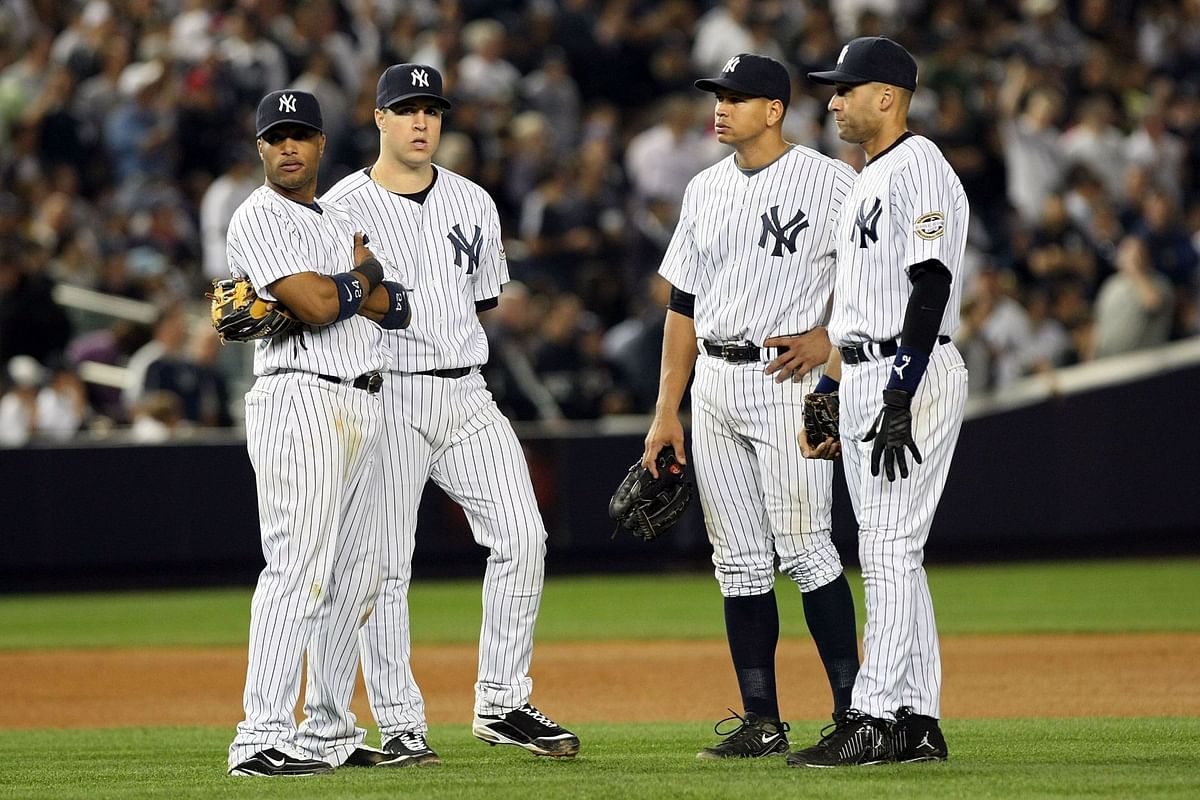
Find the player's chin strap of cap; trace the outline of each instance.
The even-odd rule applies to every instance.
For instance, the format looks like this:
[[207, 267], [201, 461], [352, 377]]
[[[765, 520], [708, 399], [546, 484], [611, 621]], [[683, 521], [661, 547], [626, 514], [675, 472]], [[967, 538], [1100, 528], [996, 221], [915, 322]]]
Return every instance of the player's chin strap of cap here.
[[926, 369], [930, 355], [938, 339], [938, 332], [950, 296], [951, 274], [944, 264], [935, 258], [911, 266], [908, 272], [913, 287], [907, 304], [902, 332], [886, 389], [905, 391], [910, 397], [914, 395]]

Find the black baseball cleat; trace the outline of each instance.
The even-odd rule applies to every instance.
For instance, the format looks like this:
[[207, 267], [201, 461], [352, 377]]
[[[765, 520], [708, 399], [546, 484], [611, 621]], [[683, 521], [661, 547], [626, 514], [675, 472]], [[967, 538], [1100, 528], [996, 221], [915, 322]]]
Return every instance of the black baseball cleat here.
[[841, 766], [874, 765], [893, 760], [890, 731], [890, 724], [885, 720], [870, 716], [851, 708], [847, 708], [835, 713], [833, 724], [822, 730], [822, 738], [818, 744], [792, 753], [787, 758], [787, 765], [795, 767], [829, 768]]
[[473, 722], [472, 735], [492, 745], [509, 744], [524, 748], [537, 755], [556, 757], [574, 757], [580, 749], [580, 742], [577, 736], [556, 723], [527, 702], [521, 707], [500, 715], [476, 715]]
[[[696, 758], [702, 760], [736, 758], [756, 758], [787, 754], [789, 746], [786, 734], [790, 727], [786, 722], [748, 712], [744, 718], [734, 712], [732, 716], [719, 721], [714, 727], [714, 732], [727, 738], [715, 745], [701, 749]], [[735, 720], [741, 724], [731, 732], [720, 731], [722, 724]]]
[[388, 768], [410, 766], [422, 763], [440, 763], [433, 751], [425, 747], [425, 752], [432, 760], [419, 761], [415, 754], [407, 750], [400, 752], [382, 750], [361, 746], [354, 750], [348, 758], [343, 762], [342, 766], [349, 767], [369, 768], [380, 767]]
[[412, 731], [406, 731], [389, 738], [384, 745], [384, 749], [387, 753], [396, 757], [396, 766], [413, 766], [436, 765], [441, 764], [441, 760], [428, 744], [423, 733]]
[[275, 748], [268, 748], [255, 754], [229, 770], [229, 776], [247, 777], [303, 777], [330, 773], [334, 771], [332, 765], [324, 761], [297, 757], [283, 752]]
[[901, 706], [895, 713], [896, 722], [892, 727], [894, 756], [897, 761], [904, 763], [911, 763], [927, 761], [945, 761], [948, 757], [948, 749], [937, 719], [930, 716], [916, 714], [910, 706]]

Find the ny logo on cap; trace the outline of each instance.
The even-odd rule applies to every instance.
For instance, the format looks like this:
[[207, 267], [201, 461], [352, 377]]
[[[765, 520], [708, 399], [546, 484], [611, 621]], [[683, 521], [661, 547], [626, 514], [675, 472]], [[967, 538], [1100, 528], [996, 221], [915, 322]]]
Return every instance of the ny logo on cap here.
[[841, 65], [843, 62], [848, 52], [849, 48], [849, 43], [842, 48], [839, 56], [837, 61], [837, 65]]
[[727, 73], [735, 70], [740, 62], [740, 56], [734, 56], [728, 60], [722, 69], [722, 73]]
[[290, 94], [280, 95], [278, 110], [279, 112], [294, 113], [296, 112], [296, 99], [294, 95]]
[[423, 69], [413, 69], [411, 73], [412, 86], [429, 87], [429, 79], [427, 71]]

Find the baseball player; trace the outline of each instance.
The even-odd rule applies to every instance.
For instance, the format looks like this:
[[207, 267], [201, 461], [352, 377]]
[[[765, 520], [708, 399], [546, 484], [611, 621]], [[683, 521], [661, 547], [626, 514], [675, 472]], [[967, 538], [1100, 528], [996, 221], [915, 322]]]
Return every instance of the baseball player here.
[[[865, 585], [867, 613], [863, 663], [854, 687], [852, 706], [839, 712], [821, 742], [787, 757], [792, 766], [827, 767], [887, 761], [944, 760], [949, 752], [939, 726], [941, 671], [935, 619], [923, 563], [923, 551], [935, 509], [945, 484], [965, 408], [968, 374], [951, 338], [959, 324], [962, 267], [969, 213], [961, 182], [934, 143], [907, 130], [907, 112], [917, 80], [917, 63], [902, 46], [884, 37], [862, 37], [848, 43], [832, 71], [809, 73], [811, 80], [836, 86], [830, 105], [842, 140], [862, 145], [868, 160], [844, 205], [837, 229], [837, 276], [829, 335], [836, 348], [830, 355], [830, 373], [840, 372], [841, 445], [848, 485], [859, 525], [859, 553]], [[829, 456], [829, 439], [815, 452], [804, 438], [800, 444], [807, 455]]]
[[432, 163], [449, 103], [443, 94], [441, 73], [426, 64], [402, 64], [389, 67], [378, 80], [375, 118], [380, 134], [380, 156], [373, 166], [349, 175], [324, 196], [361, 212], [380, 237], [372, 243], [393, 262], [412, 270], [414, 325], [388, 335], [394, 361], [382, 396], [386, 425], [382, 458], [386, 515], [391, 524], [385, 538], [384, 580], [375, 609], [360, 638], [368, 694], [385, 750], [415, 764], [439, 763], [428, 743], [423, 699], [410, 668], [410, 623], [407, 599], [420, 498], [430, 478], [463, 508], [476, 541], [490, 550], [485, 573], [473, 735], [491, 744], [513, 744], [541, 756], [575, 756], [580, 740], [530, 704], [533, 632], [543, 588], [546, 532], [538, 509], [523, 452], [511, 426], [492, 399], [479, 369], [488, 359], [488, 344], [477, 314], [494, 307], [508, 275], [496, 205], [480, 186]]
[[[256, 481], [265, 567], [259, 577], [252, 604], [243, 719], [228, 753], [229, 774], [237, 776], [304, 776], [328, 772], [344, 763], [368, 765], [386, 759], [359, 746], [364, 736], [349, 708], [356, 670], [355, 634], [377, 591], [382, 523], [377, 452], [383, 430], [381, 389], [389, 357], [380, 324], [400, 323], [387, 309], [399, 283], [385, 286], [383, 266], [364, 245], [363, 228], [348, 210], [314, 201], [318, 168], [325, 145], [320, 107], [313, 94], [282, 90], [264, 96], [257, 110], [257, 144], [267, 180], [233, 213], [226, 250], [233, 275], [248, 277], [261, 298], [283, 304], [308, 325], [300, 334], [257, 341], [254, 358], [255, 383], [246, 395], [246, 435]], [[309, 666], [304, 722], [297, 729], [294, 716], [305, 655]]]
[[832, 465], [798, 457], [794, 440], [800, 428], [802, 397], [816, 387], [830, 348], [825, 328], [834, 270], [833, 225], [855, 175], [848, 166], [783, 139], [781, 128], [791, 93], [791, 79], [783, 64], [761, 55], [741, 54], [728, 60], [718, 78], [696, 81], [697, 88], [714, 93], [717, 140], [732, 147], [735, 153], [695, 176], [686, 188], [679, 221], [659, 271], [672, 284], [655, 417], [646, 438], [642, 465], [657, 475], [654, 458], [666, 444], [686, 461], [678, 407], [692, 371], [692, 433], [696, 479], [724, 605], [727, 636], [744, 708], [733, 730], [716, 730], [727, 738], [697, 754], [702, 759], [769, 756], [788, 752], [787, 724], [780, 720], [776, 688], [775, 656], [779, 622], [774, 588], [775, 560], [802, 592], [805, 616], [828, 674], [837, 710], [848, 704], [859, 659], [851, 594], [831, 534]]

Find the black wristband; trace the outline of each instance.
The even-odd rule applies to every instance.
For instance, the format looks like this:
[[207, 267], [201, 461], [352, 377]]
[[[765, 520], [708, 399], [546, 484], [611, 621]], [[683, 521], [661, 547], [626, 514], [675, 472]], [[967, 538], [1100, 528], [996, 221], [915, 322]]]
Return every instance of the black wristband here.
[[367, 287], [366, 294], [370, 295], [373, 290], [383, 281], [384, 275], [383, 267], [377, 259], [373, 256], [366, 259], [352, 270], [357, 272], [367, 280]]

